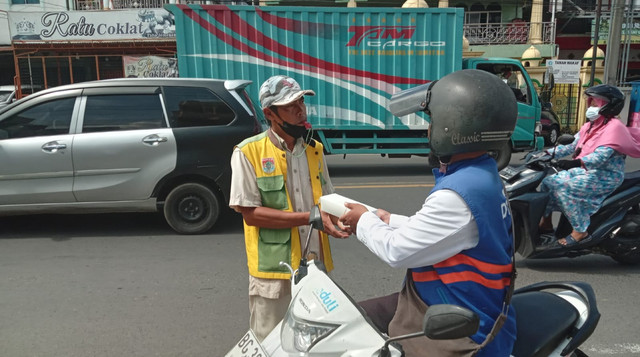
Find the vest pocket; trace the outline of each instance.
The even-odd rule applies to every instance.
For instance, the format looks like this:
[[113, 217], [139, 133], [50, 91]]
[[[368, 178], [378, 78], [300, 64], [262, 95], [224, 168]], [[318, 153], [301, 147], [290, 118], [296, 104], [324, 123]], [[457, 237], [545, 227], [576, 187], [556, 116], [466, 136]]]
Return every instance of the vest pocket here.
[[261, 197], [263, 206], [281, 210], [288, 208], [287, 197], [285, 186], [284, 175], [279, 175], [275, 176], [257, 177], [257, 183]]
[[291, 229], [289, 228], [280, 229], [260, 228], [259, 232], [258, 253], [258, 270], [265, 272], [288, 272], [289, 270], [285, 267], [279, 265], [279, 261], [283, 261], [291, 265], [291, 246], [290, 242], [291, 236]]

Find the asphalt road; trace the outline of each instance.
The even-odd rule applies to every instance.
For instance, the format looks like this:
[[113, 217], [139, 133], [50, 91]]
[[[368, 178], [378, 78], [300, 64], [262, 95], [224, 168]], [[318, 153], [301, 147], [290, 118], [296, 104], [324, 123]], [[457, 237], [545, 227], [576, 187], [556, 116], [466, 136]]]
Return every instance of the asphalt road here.
[[[174, 234], [159, 215], [150, 214], [61, 215], [0, 217], [0, 356], [223, 356], [248, 327], [246, 261], [240, 216], [227, 210], [223, 216], [221, 224], [209, 234], [198, 236], [179, 236]], [[582, 348], [590, 356], [640, 356], [640, 312], [636, 300], [640, 295], [640, 267], [622, 266], [605, 256], [588, 256], [573, 259], [533, 260], [518, 259], [518, 287], [544, 280], [580, 280], [589, 282], [595, 289], [602, 318], [596, 331]], [[329, 160], [329, 168], [338, 193], [396, 213], [411, 214], [420, 207], [433, 182], [424, 158], [390, 159], [373, 156], [331, 156]], [[404, 273], [384, 265], [355, 239], [331, 240], [337, 269], [332, 273], [336, 281], [357, 300], [397, 291]], [[640, 168], [634, 161], [628, 165], [628, 170]]]

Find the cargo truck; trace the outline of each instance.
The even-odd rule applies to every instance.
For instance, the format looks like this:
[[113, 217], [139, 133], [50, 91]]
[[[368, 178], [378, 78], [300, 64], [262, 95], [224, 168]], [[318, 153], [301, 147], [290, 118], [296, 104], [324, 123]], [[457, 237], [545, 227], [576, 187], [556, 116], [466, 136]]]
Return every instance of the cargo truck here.
[[399, 118], [387, 111], [387, 103], [392, 94], [404, 89], [436, 80], [453, 71], [470, 68], [485, 70], [498, 75], [511, 86], [518, 101], [518, 118], [511, 142], [493, 153], [501, 168], [508, 164], [512, 151], [541, 147], [543, 139], [536, 136], [541, 113], [541, 105], [531, 79], [520, 61], [508, 58], [463, 57], [463, 8], [364, 8], [191, 5], [168, 4], [164, 7], [175, 15], [179, 75], [183, 77], [234, 79], [248, 79], [257, 83], [249, 91], [256, 104], [259, 85], [271, 75], [286, 74], [296, 79], [302, 87], [315, 90], [316, 96], [306, 98], [309, 119], [327, 154], [382, 154], [390, 157], [429, 154], [427, 135], [430, 120], [426, 114], [414, 114]]

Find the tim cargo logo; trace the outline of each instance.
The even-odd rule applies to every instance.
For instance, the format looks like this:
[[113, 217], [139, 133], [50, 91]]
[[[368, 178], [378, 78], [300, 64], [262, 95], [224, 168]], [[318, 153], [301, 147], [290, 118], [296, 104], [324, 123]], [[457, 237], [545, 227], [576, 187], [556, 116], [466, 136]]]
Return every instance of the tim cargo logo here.
[[416, 30], [416, 26], [350, 26], [347, 32], [353, 32], [354, 34], [346, 46], [349, 47], [356, 47], [361, 46], [382, 48], [391, 47], [442, 47], [446, 46], [446, 41], [413, 41], [412, 39]]

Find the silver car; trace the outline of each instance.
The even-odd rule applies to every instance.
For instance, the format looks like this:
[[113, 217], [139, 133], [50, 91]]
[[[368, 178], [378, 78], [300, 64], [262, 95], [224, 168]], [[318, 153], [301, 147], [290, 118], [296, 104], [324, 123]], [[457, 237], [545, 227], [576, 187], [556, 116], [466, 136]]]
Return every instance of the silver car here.
[[15, 86], [11, 85], [1, 85], [0, 88], [0, 108], [2, 108], [10, 104], [14, 101], [16, 94]]
[[183, 234], [198, 234], [206, 232], [214, 226], [223, 207], [227, 205], [230, 186], [230, 172], [229, 161], [234, 145], [263, 130], [244, 88], [252, 82], [241, 80], [176, 79], [122, 79], [87, 82], [57, 87], [35, 93], [0, 110], [0, 215], [44, 213], [75, 213], [141, 211], [161, 211], [172, 229]]

